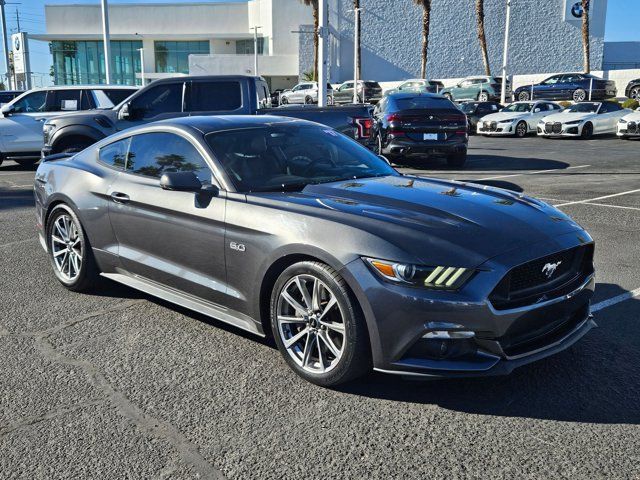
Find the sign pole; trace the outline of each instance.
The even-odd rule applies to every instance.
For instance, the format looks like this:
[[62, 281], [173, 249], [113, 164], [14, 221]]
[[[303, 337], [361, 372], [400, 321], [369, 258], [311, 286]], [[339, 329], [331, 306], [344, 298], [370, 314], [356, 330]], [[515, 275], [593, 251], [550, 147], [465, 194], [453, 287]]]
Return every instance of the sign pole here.
[[506, 12], [505, 29], [505, 33], [503, 55], [502, 75], [501, 94], [501, 104], [504, 105], [506, 101], [507, 72], [508, 53], [509, 41], [510, 16], [511, 10], [511, 0], [506, 0]]
[[1, 25], [2, 35], [6, 72], [5, 74], [8, 88], [11, 89], [10, 67], [9, 60], [9, 50], [7, 42], [6, 22], [5, 11], [5, 0], [0, 0], [0, 7]]
[[327, 73], [326, 68], [327, 64], [326, 60], [327, 48], [328, 17], [327, 0], [318, 0], [319, 16], [319, 25], [317, 34], [318, 36], [318, 63], [317, 67], [318, 71], [318, 107], [324, 107], [327, 105]]
[[103, 35], [104, 52], [105, 62], [105, 69], [106, 83], [107, 85], [111, 84], [111, 67], [110, 62], [111, 58], [110, 41], [109, 27], [108, 6], [108, 0], [101, 0], [102, 13]]

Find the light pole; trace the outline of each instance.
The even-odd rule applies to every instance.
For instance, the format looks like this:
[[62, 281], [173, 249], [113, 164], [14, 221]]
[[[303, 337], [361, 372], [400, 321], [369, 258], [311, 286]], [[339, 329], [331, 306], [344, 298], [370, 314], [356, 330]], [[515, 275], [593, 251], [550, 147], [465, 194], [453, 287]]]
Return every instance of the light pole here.
[[9, 61], [9, 53], [7, 41], [6, 25], [5, 10], [5, 0], [0, 0], [0, 5], [1, 25], [3, 45], [6, 69], [7, 87], [11, 90], [11, 85]]
[[143, 36], [138, 33], [134, 33], [135, 36], [140, 38], [142, 45], [143, 46], [137, 50], [140, 52], [141, 71], [140, 72], [141, 80], [141, 84], [144, 88], [145, 84], [145, 77], [144, 56], [144, 43]]
[[506, 0], [506, 13], [505, 34], [503, 54], [502, 76], [501, 91], [501, 104], [504, 105], [506, 101], [507, 72], [508, 51], [509, 41], [510, 14], [511, 8], [511, 0]]
[[258, 70], [258, 35], [257, 30], [263, 27], [259, 26], [255, 26], [251, 28], [253, 30], [254, 34], [254, 75], [257, 76], [259, 75]]
[[108, 4], [107, 0], [101, 0], [102, 13], [103, 33], [104, 52], [105, 60], [105, 68], [106, 84], [111, 84], [110, 63], [111, 55], [110, 44], [109, 25], [108, 8]]
[[358, 85], [359, 75], [358, 68], [360, 53], [359, 44], [360, 40], [359, 35], [360, 31], [359, 27], [360, 23], [360, 12], [361, 8], [354, 8], [354, 84], [353, 103], [359, 103], [358, 94]]
[[327, 0], [318, 0], [319, 16], [319, 24], [317, 33], [319, 42], [318, 45], [318, 63], [317, 67], [318, 71], [318, 106], [323, 107], [327, 105], [327, 73], [326, 69], [327, 65], [326, 58], [327, 49], [328, 23], [328, 9]]

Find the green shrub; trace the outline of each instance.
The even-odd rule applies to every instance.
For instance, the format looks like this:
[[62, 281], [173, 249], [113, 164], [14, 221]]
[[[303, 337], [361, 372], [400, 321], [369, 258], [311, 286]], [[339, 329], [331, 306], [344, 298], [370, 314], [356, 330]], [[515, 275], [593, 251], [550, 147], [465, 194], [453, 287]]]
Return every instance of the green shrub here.
[[562, 101], [558, 102], [560, 106], [564, 107], [562, 108], [567, 108], [571, 106], [572, 104], [571, 102], [567, 101]]
[[622, 107], [634, 110], [637, 109], [640, 105], [640, 103], [636, 100], [630, 99], [628, 99], [622, 103]]

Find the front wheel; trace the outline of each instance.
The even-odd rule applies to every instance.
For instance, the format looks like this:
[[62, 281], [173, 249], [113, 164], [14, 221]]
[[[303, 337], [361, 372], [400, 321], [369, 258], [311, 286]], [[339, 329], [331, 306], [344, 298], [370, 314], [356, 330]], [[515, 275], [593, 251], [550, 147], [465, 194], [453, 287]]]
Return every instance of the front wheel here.
[[447, 165], [450, 167], [454, 167], [458, 168], [463, 166], [466, 162], [467, 158], [467, 152], [465, 151], [463, 152], [455, 153], [447, 156]]
[[272, 291], [270, 308], [272, 329], [278, 349], [291, 369], [304, 379], [318, 385], [329, 387], [349, 381], [370, 371], [371, 367], [370, 347], [366, 326], [356, 302], [343, 278], [330, 267], [320, 262], [304, 261], [288, 267], [277, 280]]
[[287, 105], [289, 102], [287, 97], [284, 97], [282, 98], [280, 103], [283, 105]]
[[483, 91], [478, 94], [477, 100], [481, 102], [487, 102], [489, 99], [489, 95], [488, 93]]
[[307, 96], [306, 98], [305, 96], [305, 104], [313, 104], [314, 102], [312, 97], [311, 96]]
[[48, 252], [55, 275], [64, 286], [70, 290], [79, 292], [92, 290], [99, 279], [99, 272], [87, 238], [76, 214], [66, 205], [60, 204], [52, 211], [47, 222], [46, 233]]
[[515, 130], [515, 136], [518, 138], [522, 138], [526, 136], [528, 132], [528, 127], [526, 122], [525, 121], [521, 121], [516, 125]]
[[583, 126], [581, 134], [581, 138], [585, 140], [592, 138], [593, 134], [593, 126], [592, 124], [588, 122]]
[[517, 94], [517, 100], [520, 101], [527, 101], [530, 99], [530, 95], [529, 92], [525, 91], [522, 91]]

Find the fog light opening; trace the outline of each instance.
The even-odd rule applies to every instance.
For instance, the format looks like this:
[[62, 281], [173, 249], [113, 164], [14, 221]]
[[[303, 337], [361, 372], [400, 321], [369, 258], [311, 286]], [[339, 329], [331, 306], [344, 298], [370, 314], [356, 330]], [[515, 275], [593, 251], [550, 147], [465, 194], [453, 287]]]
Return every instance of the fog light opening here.
[[441, 339], [445, 340], [464, 339], [469, 339], [475, 337], [475, 332], [471, 331], [461, 331], [457, 330], [453, 331], [441, 330], [436, 330], [425, 333], [422, 338], [427, 339]]

